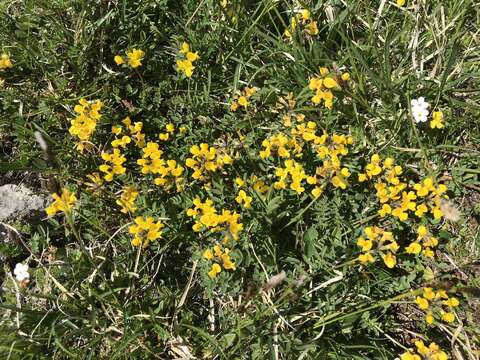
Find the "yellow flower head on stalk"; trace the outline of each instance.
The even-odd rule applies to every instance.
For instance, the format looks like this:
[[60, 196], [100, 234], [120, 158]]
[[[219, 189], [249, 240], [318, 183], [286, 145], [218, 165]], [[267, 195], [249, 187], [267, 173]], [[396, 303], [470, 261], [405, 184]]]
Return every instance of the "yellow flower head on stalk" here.
[[444, 119], [443, 112], [439, 111], [434, 111], [436, 112], [433, 112], [431, 121], [430, 122], [430, 126], [432, 129], [436, 128], [440, 129], [444, 127], [444, 122], [443, 124]]
[[135, 224], [129, 227], [129, 233], [135, 235], [131, 243], [135, 247], [141, 246], [146, 249], [150, 242], [156, 240], [162, 236], [162, 232], [161, 230], [165, 225], [160, 221], [155, 222], [153, 217], [147, 217], [145, 218], [140, 216], [135, 218], [134, 222]]
[[145, 54], [143, 50], [137, 49], [132, 49], [132, 50], [126, 53], [128, 60], [128, 65], [133, 68], [136, 68], [142, 65], [141, 61], [143, 60]]
[[[69, 129], [69, 133], [74, 136], [78, 137], [79, 140], [81, 140], [82, 144], [89, 141], [92, 135], [96, 128], [97, 123], [101, 118], [100, 111], [104, 104], [99, 100], [92, 102], [90, 102], [85, 99], [81, 99], [77, 105], [75, 105], [74, 110], [77, 115], [71, 122], [71, 126]], [[81, 146], [77, 149], [82, 150], [85, 146]]]
[[314, 77], [310, 79], [309, 86], [310, 90], [314, 91], [314, 95], [312, 96], [311, 101], [316, 105], [323, 103], [325, 107], [331, 110], [333, 106], [334, 95], [332, 91], [334, 89], [341, 89], [339, 82], [342, 83], [349, 79], [349, 75], [344, 77], [340, 76], [340, 74], [330, 73], [328, 68], [323, 67], [319, 69], [320, 75]]
[[246, 192], [244, 190], [240, 190], [237, 197], [235, 199], [237, 203], [241, 205], [243, 204], [247, 209], [251, 207], [252, 197], [248, 196]]
[[127, 169], [122, 165], [126, 160], [125, 156], [121, 154], [120, 150], [118, 148], [114, 148], [112, 153], [102, 153], [101, 157], [106, 162], [99, 166], [99, 170], [104, 173], [105, 173], [104, 178], [107, 182], [113, 181], [114, 175], [121, 175], [125, 173]]
[[424, 344], [423, 340], [415, 340], [414, 343], [416, 348], [415, 351], [408, 351], [404, 353], [400, 356], [400, 360], [447, 360], [448, 356], [437, 344], [433, 342], [428, 346]]
[[426, 312], [425, 315], [425, 321], [430, 325], [434, 323], [435, 319], [439, 319], [445, 322], [450, 323], [455, 320], [455, 315], [452, 310], [461, 304], [457, 298], [449, 296], [445, 290], [440, 290], [436, 291], [429, 287], [424, 287], [422, 295], [415, 298], [415, 302], [420, 309]]
[[243, 229], [243, 225], [240, 221], [240, 214], [222, 208], [221, 214], [217, 212], [211, 199], [206, 199], [203, 203], [199, 197], [198, 197], [193, 200], [193, 207], [187, 209], [187, 216], [192, 217], [194, 221], [192, 228], [194, 232], [198, 232], [208, 231], [212, 233], [220, 233], [224, 235], [224, 242], [228, 242], [230, 239], [234, 240], [238, 240], [239, 234]]
[[213, 249], [208, 249], [204, 251], [203, 256], [206, 259], [213, 262], [211, 269], [208, 273], [208, 277], [214, 278], [222, 271], [222, 265], [225, 270], [236, 270], [236, 264], [232, 260], [231, 255], [230, 257], [231, 250], [227, 248], [222, 249], [220, 245], [214, 245]]
[[0, 69], [5, 69], [14, 67], [11, 61], [10, 56], [7, 54], [3, 53], [0, 57]]
[[293, 34], [297, 28], [301, 29], [306, 36], [311, 36], [318, 35], [319, 31], [318, 32], [317, 22], [311, 18], [311, 14], [309, 10], [305, 9], [301, 9], [297, 14], [290, 19], [290, 25], [284, 30], [284, 35], [290, 42], [293, 38]]
[[241, 106], [242, 107], [246, 110], [248, 106], [250, 103], [249, 98], [256, 93], [257, 89], [256, 87], [250, 87], [246, 86], [242, 91], [235, 95], [233, 100], [230, 106], [230, 110], [234, 112]]
[[176, 69], [178, 72], [182, 72], [185, 76], [189, 78], [193, 75], [193, 71], [196, 67], [192, 64], [200, 58], [198, 51], [195, 52], [191, 51], [190, 44], [183, 42], [179, 50], [179, 54], [181, 54], [180, 58], [176, 60], [176, 65], [177, 65]]
[[77, 199], [74, 193], [71, 193], [67, 188], [63, 188], [61, 196], [56, 193], [52, 194], [54, 202], [47, 207], [46, 210], [47, 215], [52, 216], [60, 212], [63, 212], [67, 214], [70, 213]]
[[361, 264], [365, 265], [369, 263], [373, 263], [375, 260], [375, 255], [380, 255], [385, 265], [389, 268], [394, 268], [397, 262], [395, 254], [398, 250], [399, 246], [394, 238], [393, 233], [376, 226], [370, 226], [363, 229], [365, 236], [362, 236], [357, 239], [357, 245], [360, 246], [363, 253], [359, 255], [357, 259]]
[[122, 206], [121, 211], [122, 213], [126, 213], [130, 212], [133, 213], [138, 209], [135, 205], [135, 201], [138, 195], [138, 192], [135, 187], [131, 186], [125, 186], [122, 190], [122, 192], [119, 199], [116, 200], [117, 205]]
[[114, 57], [114, 61], [117, 65], [121, 65], [125, 63], [125, 62], [122, 56], [118, 55], [115, 55]]
[[209, 172], [215, 172], [222, 169], [226, 165], [231, 165], [233, 162], [233, 158], [228, 154], [219, 152], [216, 148], [205, 143], [198, 145], [193, 145], [190, 149], [191, 156], [185, 160], [185, 166], [193, 170], [192, 177], [195, 180], [205, 180], [207, 177]]

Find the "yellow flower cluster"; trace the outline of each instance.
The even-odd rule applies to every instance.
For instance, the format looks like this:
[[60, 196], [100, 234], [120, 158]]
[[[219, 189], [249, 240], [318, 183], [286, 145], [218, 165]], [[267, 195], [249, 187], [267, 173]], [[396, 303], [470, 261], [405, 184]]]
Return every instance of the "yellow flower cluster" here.
[[400, 360], [448, 360], [448, 355], [443, 351], [441, 349], [437, 344], [433, 342], [427, 347], [422, 340], [415, 340], [416, 351], [409, 351], [404, 353], [400, 356]]
[[456, 319], [452, 309], [459, 306], [459, 300], [454, 297], [450, 297], [445, 290], [439, 290], [435, 292], [432, 288], [426, 286], [423, 290], [423, 296], [416, 296], [415, 302], [421, 310], [426, 311], [425, 320], [428, 324], [433, 324], [436, 319], [440, 319], [445, 322], [450, 323]]
[[132, 124], [131, 118], [127, 117], [126, 118], [122, 120], [122, 122], [127, 128], [137, 147], [142, 148], [146, 145], [145, 138], [145, 134], [142, 133], [143, 126], [143, 122], [135, 122]]
[[14, 67], [11, 61], [10, 56], [7, 54], [3, 53], [0, 57], [0, 69], [5, 69]]
[[297, 156], [301, 155], [302, 149], [300, 145], [296, 142], [295, 138], [291, 138], [281, 133], [280, 133], [267, 138], [262, 141], [262, 145], [263, 149], [259, 152], [260, 158], [264, 159], [270, 156], [272, 156], [272, 152], [277, 154], [282, 158], [289, 158], [292, 156], [292, 152]]
[[442, 184], [435, 186], [433, 178], [427, 176], [422, 182], [414, 184], [413, 188], [416, 192], [417, 200], [419, 203], [422, 199], [424, 201], [415, 207], [417, 208], [416, 215], [420, 217], [429, 210], [432, 214], [435, 219], [440, 219], [443, 215], [441, 208], [442, 203], [443, 199], [448, 199], [448, 196], [445, 195], [447, 189], [446, 185]]
[[184, 41], [179, 51], [180, 53], [184, 55], [185, 59], [179, 59], [176, 61], [177, 67], [177, 71], [183, 72], [189, 79], [192, 75], [195, 68], [193, 65], [194, 62], [199, 59], [198, 51], [194, 52], [190, 51], [190, 45]]
[[195, 220], [195, 222], [192, 228], [195, 232], [200, 232], [203, 230], [208, 230], [214, 233], [222, 233], [224, 236], [224, 241], [225, 243], [232, 239], [238, 241], [239, 233], [243, 228], [243, 224], [239, 222], [240, 214], [223, 209], [221, 214], [218, 214], [211, 199], [208, 199], [203, 202], [198, 197], [193, 200], [194, 207], [187, 209], [187, 215]]
[[284, 36], [290, 40], [292, 39], [293, 35], [292, 35], [296, 30], [298, 23], [302, 26], [304, 33], [312, 36], [317, 35], [319, 32], [317, 25], [317, 22], [311, 19], [311, 15], [310, 11], [306, 9], [302, 9], [300, 12], [290, 19], [290, 24], [288, 28], [284, 32]]
[[405, 249], [408, 254], [412, 254], [416, 255], [422, 252], [423, 255], [430, 258], [434, 258], [434, 251], [431, 249], [434, 248], [438, 245], [438, 239], [432, 236], [431, 235], [428, 230], [424, 225], [420, 225], [417, 230], [417, 240], [413, 242]]
[[215, 172], [220, 169], [221, 169], [226, 165], [231, 165], [233, 161], [232, 157], [227, 154], [222, 154], [218, 152], [216, 148], [205, 143], [198, 145], [193, 145], [190, 149], [191, 157], [186, 159], [185, 166], [194, 170], [192, 178], [196, 180], [203, 180], [206, 178], [205, 173], [210, 172]]
[[150, 217], [144, 218], [139, 216], [134, 219], [135, 224], [129, 227], [129, 233], [135, 235], [131, 242], [132, 245], [137, 247], [141, 246], [145, 249], [149, 244], [150, 242], [155, 240], [161, 237], [162, 233], [161, 229], [165, 226], [161, 221], [154, 222], [154, 218]]
[[174, 124], [170, 123], [167, 123], [165, 127], [166, 132], [162, 133], [159, 133], [159, 139], [162, 141], [167, 141], [174, 132], [175, 131], [175, 127]]
[[332, 109], [333, 105], [334, 95], [331, 90], [334, 89], [341, 88], [339, 82], [348, 81], [350, 77], [349, 73], [344, 73], [339, 77], [334, 73], [330, 73], [329, 69], [325, 67], [321, 67], [319, 76], [316, 76], [310, 79], [309, 85], [309, 89], [315, 92], [311, 99], [312, 102], [317, 105], [323, 102], [324, 106], [329, 109]]
[[240, 190], [238, 193], [237, 197], [235, 199], [238, 204], [242, 205], [247, 209], [251, 207], [252, 197], [248, 196], [246, 192], [244, 190]]
[[363, 253], [358, 256], [358, 260], [363, 264], [373, 263], [375, 261], [376, 255], [380, 255], [385, 264], [389, 268], [393, 268], [397, 263], [395, 254], [399, 248], [399, 246], [394, 237], [392, 232], [386, 231], [378, 227], [374, 226], [372, 227], [366, 227], [364, 230], [365, 237], [359, 237], [357, 240], [357, 245], [361, 247]]
[[63, 212], [67, 214], [70, 213], [77, 199], [74, 193], [71, 193], [67, 188], [63, 188], [61, 196], [56, 193], [52, 194], [54, 202], [47, 207], [46, 212], [48, 216], [52, 216], [60, 212]]
[[242, 106], [246, 110], [250, 102], [249, 101], [251, 96], [256, 93], [257, 89], [254, 87], [245, 87], [240, 93], [239, 95], [235, 95], [233, 100], [230, 106], [230, 110], [234, 112], [238, 109], [239, 106]]
[[301, 164], [296, 162], [295, 160], [289, 159], [284, 162], [284, 168], [280, 167], [276, 168], [275, 175], [279, 178], [274, 184], [274, 188], [278, 190], [281, 189], [286, 189], [288, 183], [290, 185], [290, 189], [295, 191], [299, 194], [303, 193], [306, 189], [302, 186], [302, 182], [307, 176]]
[[311, 176], [305, 173], [301, 164], [292, 160], [285, 161], [284, 168], [276, 168], [276, 175], [280, 179], [273, 185], [277, 189], [286, 189], [287, 183], [291, 183], [290, 188], [294, 190], [298, 193], [302, 193], [305, 190], [302, 185], [302, 181], [306, 179], [307, 183], [315, 186], [311, 194], [316, 197], [320, 196], [327, 184], [330, 183], [337, 188], [346, 189], [348, 184], [347, 179], [351, 174], [348, 168], [342, 166], [341, 161], [341, 157], [348, 154], [348, 145], [353, 144], [353, 137], [339, 134], [334, 134], [330, 137], [325, 131], [320, 137], [316, 133], [316, 123], [309, 121], [305, 123], [301, 122], [291, 129], [291, 137], [281, 133], [272, 136], [262, 141], [262, 149], [259, 154], [261, 158], [266, 158], [275, 153], [280, 157], [290, 159], [293, 155], [297, 158], [303, 154], [303, 147], [305, 143], [310, 144], [311, 149], [316, 153], [318, 158], [322, 161], [322, 166], [317, 167], [315, 175]]
[[359, 173], [358, 177], [359, 183], [374, 178], [378, 178], [375, 184], [376, 196], [382, 205], [378, 212], [382, 218], [390, 214], [402, 221], [408, 220], [409, 212], [413, 212], [416, 216], [420, 218], [430, 211], [435, 219], [440, 219], [443, 215], [441, 209], [442, 199], [449, 198], [444, 194], [447, 190], [446, 186], [442, 184], [435, 186], [432, 178], [428, 177], [421, 182], [413, 185], [413, 189], [408, 188], [408, 185], [399, 178], [403, 171], [402, 167], [394, 164], [394, 158], [386, 158], [383, 162], [378, 154], [372, 155], [370, 163], [365, 166], [364, 173]]
[[239, 189], [243, 187], [248, 183], [253, 189], [255, 191], [261, 196], [263, 196], [268, 192], [269, 188], [269, 187], [264, 181], [260, 179], [255, 175], [251, 175], [249, 179], [246, 181], [239, 177], [234, 180], [236, 184]]
[[77, 143], [77, 150], [83, 151], [86, 147], [84, 142], [88, 142], [92, 134], [95, 130], [97, 122], [101, 119], [100, 111], [103, 105], [103, 103], [99, 100], [94, 102], [90, 102], [85, 99], [81, 99], [77, 105], [74, 108], [75, 113], [77, 113], [76, 117], [71, 121], [71, 126], [69, 129], [70, 134], [79, 138], [81, 142]]
[[132, 140], [130, 136], [126, 135], [121, 136], [123, 137], [117, 137], [122, 134], [123, 130], [121, 126], [112, 126], [112, 132], [115, 136], [115, 138], [111, 143], [112, 147], [116, 148], [119, 147], [126, 148], [128, 144], [130, 144]]
[[166, 160], [166, 167], [163, 163], [159, 168], [157, 174], [160, 175], [156, 178], [154, 180], [155, 185], [164, 187], [167, 190], [171, 188], [174, 184], [177, 192], [182, 192], [184, 179], [181, 175], [183, 174], [184, 168], [180, 165], [174, 160]]
[[121, 211], [122, 213], [126, 213], [130, 212], [133, 213], [138, 209], [135, 205], [135, 201], [138, 195], [138, 192], [136, 188], [132, 186], [125, 186], [122, 190], [121, 194], [119, 199], [116, 200], [117, 205], [122, 206]]
[[126, 160], [125, 156], [122, 154], [118, 148], [114, 148], [112, 153], [104, 152], [101, 156], [105, 163], [99, 166], [99, 170], [104, 173], [105, 173], [104, 178], [107, 182], [113, 181], [114, 175], [121, 175], [125, 173], [127, 169], [122, 165]]
[[222, 271], [222, 265], [225, 270], [235, 270], [236, 266], [232, 259], [230, 255], [231, 250], [227, 248], [222, 249], [219, 245], [213, 245], [213, 251], [210, 249], [204, 250], [203, 257], [208, 260], [213, 262], [211, 268], [211, 269], [208, 273], [208, 277], [214, 278]]
[[300, 114], [290, 111], [288, 112], [282, 116], [283, 125], [286, 127], [290, 127], [295, 123], [301, 123], [305, 120], [305, 116], [304, 114]]
[[165, 160], [161, 158], [163, 151], [159, 148], [159, 144], [154, 142], [148, 142], [142, 150], [142, 158], [137, 160], [137, 164], [141, 166], [141, 174], [147, 174], [151, 173], [159, 176], [154, 179], [155, 185], [163, 187], [167, 190], [171, 188], [171, 186], [175, 184], [177, 193], [178, 192], [182, 191], [183, 182], [184, 180], [182, 176], [184, 168], [174, 160]]
[[329, 182], [336, 188], [346, 189], [348, 185], [347, 179], [351, 174], [348, 168], [342, 166], [341, 157], [348, 154], [348, 150], [347, 146], [353, 144], [353, 137], [340, 134], [334, 134], [330, 137], [325, 131], [322, 136], [314, 136], [312, 143], [312, 149], [317, 153], [317, 157], [323, 161], [321, 166], [317, 167], [316, 170], [315, 175], [307, 177], [307, 182], [311, 185], [316, 185], [311, 194], [316, 197], [319, 197]]
[[126, 52], [126, 57], [123, 57], [119, 55], [114, 56], [114, 60], [117, 65], [121, 65], [127, 63], [129, 67], [136, 68], [142, 65], [141, 61], [143, 60], [145, 54], [142, 50], [133, 48], [131, 51]]
[[161, 157], [164, 152], [159, 148], [159, 144], [154, 142], [147, 142], [145, 147], [142, 150], [142, 158], [137, 160], [137, 164], [141, 166], [141, 174], [147, 174], [151, 173], [155, 174], [159, 172], [160, 167], [163, 165], [164, 161]]

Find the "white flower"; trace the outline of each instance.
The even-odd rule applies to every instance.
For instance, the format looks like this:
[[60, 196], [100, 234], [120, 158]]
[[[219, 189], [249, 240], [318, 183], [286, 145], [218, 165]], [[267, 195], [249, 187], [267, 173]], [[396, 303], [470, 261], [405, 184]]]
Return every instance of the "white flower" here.
[[418, 123], [423, 122], [427, 122], [429, 113], [428, 109], [430, 105], [429, 103], [425, 101], [424, 97], [420, 97], [417, 99], [412, 99], [411, 102], [411, 109], [413, 116], [414, 120]]
[[30, 278], [30, 275], [28, 271], [29, 270], [29, 266], [27, 264], [17, 263], [13, 271], [17, 280], [17, 281], [21, 282]]

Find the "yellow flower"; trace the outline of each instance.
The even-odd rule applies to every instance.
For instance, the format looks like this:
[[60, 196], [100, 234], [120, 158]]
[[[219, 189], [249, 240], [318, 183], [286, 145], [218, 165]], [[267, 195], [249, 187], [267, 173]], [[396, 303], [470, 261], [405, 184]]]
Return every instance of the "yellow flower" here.
[[195, 68], [190, 60], [177, 60], [177, 71], [180, 71], [184, 73], [185, 75], [186, 76], [190, 78], [192, 75]]
[[254, 87], [245, 87], [243, 91], [246, 97], [248, 98], [252, 96], [256, 91], [257, 89]]
[[132, 49], [131, 51], [126, 53], [126, 54], [128, 58], [128, 65], [132, 67], [132, 68], [136, 68], [142, 65], [141, 61], [142, 61], [145, 54], [142, 50], [138, 49]]
[[333, 88], [338, 87], [338, 85], [334, 78], [329, 77], [325, 77], [327, 78], [323, 79], [323, 84], [326, 88], [330, 89]]
[[459, 300], [457, 298], [453, 297], [452, 297], [447, 300], [443, 301], [443, 304], [449, 307], [457, 307], [459, 304]]
[[235, 182], [239, 188], [243, 187], [245, 185], [245, 181], [241, 178], [237, 177], [235, 180]]
[[92, 173], [87, 175], [86, 176], [89, 181], [84, 183], [86, 184], [85, 185], [93, 191], [95, 191], [99, 189], [103, 184], [103, 180], [99, 173], [97, 172]]
[[221, 271], [221, 266], [219, 264], [215, 263], [213, 263], [211, 269], [208, 273], [208, 276], [211, 278], [215, 278]]
[[314, 197], [317, 198], [322, 194], [323, 190], [322, 188], [317, 186], [318, 187], [313, 188], [311, 192]]
[[422, 247], [419, 243], [415, 242], [413, 242], [405, 249], [408, 254], [412, 254], [416, 255], [420, 253], [422, 249]]
[[208, 249], [204, 251], [203, 256], [204, 258], [208, 260], [212, 260], [214, 257], [213, 252], [209, 249]]
[[379, 211], [378, 209], [378, 214], [382, 217], [384, 217], [392, 212], [392, 209], [390, 205], [388, 204], [383, 204], [381, 209]]
[[243, 108], [247, 108], [247, 107], [249, 103], [246, 97], [244, 96], [240, 96], [238, 99], [238, 103], [239, 105], [245, 107]]
[[252, 197], [248, 196], [244, 190], [240, 190], [237, 197], [235, 199], [238, 204], [242, 204], [246, 207], [244, 208], [250, 208], [251, 206]]
[[59, 212], [63, 212], [67, 214], [70, 213], [77, 199], [75, 194], [71, 193], [68, 189], [64, 188], [60, 196], [56, 193], [52, 194], [54, 201], [51, 205], [46, 208], [47, 215], [52, 216]]
[[347, 72], [346, 72], [342, 74], [341, 77], [343, 81], [348, 81], [350, 78], [350, 74]]
[[393, 268], [396, 264], [396, 259], [395, 255], [391, 254], [392, 253], [388, 253], [383, 255], [382, 254], [382, 258], [385, 264], [388, 268]]
[[180, 53], [185, 54], [186, 54], [190, 51], [190, 47], [188, 43], [184, 42], [183, 42], [180, 49]]
[[143, 248], [147, 247], [151, 241], [161, 238], [162, 233], [161, 229], [165, 226], [160, 221], [154, 222], [153, 217], [149, 217], [145, 218], [139, 216], [135, 218], [134, 222], [135, 224], [129, 227], [129, 233], [133, 234], [134, 238], [131, 242], [133, 246], [138, 246], [142, 245]]
[[423, 297], [428, 300], [433, 300], [435, 297], [435, 293], [432, 288], [428, 287], [425, 287], [423, 290]]
[[453, 313], [447, 312], [442, 312], [442, 320], [449, 323], [453, 322], [455, 319], [455, 315]]
[[121, 65], [124, 64], [124, 60], [122, 56], [118, 55], [117, 54], [114, 58], [114, 60], [117, 65]]
[[397, 6], [401, 7], [404, 6], [404, 5], [406, 1], [407, 0], [397, 0]]
[[113, 181], [114, 175], [120, 175], [126, 173], [126, 168], [122, 165], [126, 160], [125, 156], [121, 154], [119, 149], [115, 148], [112, 153], [102, 153], [101, 157], [106, 162], [98, 167], [100, 171], [105, 173], [104, 178], [107, 182]]
[[158, 135], [160, 140], [165, 141], [169, 139], [169, 133], [159, 133], [159, 135]]
[[188, 52], [186, 55], [187, 60], [191, 62], [193, 62], [199, 59], [198, 51], [196, 52]]
[[430, 124], [431, 129], [436, 128], [440, 129], [444, 127], [443, 121], [444, 119], [443, 113], [440, 111], [435, 111], [434, 113], [433, 111], [432, 118]]
[[121, 212], [123, 213], [127, 213], [129, 212], [134, 213], [137, 209], [137, 208], [134, 203], [138, 195], [138, 192], [135, 187], [131, 186], [125, 186], [122, 190], [122, 192], [120, 197], [121, 198], [116, 200], [117, 205], [121, 206], [122, 207]]
[[428, 312], [425, 317], [425, 321], [430, 325], [433, 324], [434, 320], [435, 320], [433, 314], [430, 312]]
[[173, 123], [168, 123], [165, 127], [167, 132], [171, 133], [175, 131], [175, 127]]
[[422, 297], [418, 296], [417, 296], [415, 300], [416, 303], [420, 309], [425, 310], [429, 308], [429, 304], [428, 300]]
[[95, 130], [97, 123], [101, 117], [100, 111], [103, 105], [101, 101], [90, 102], [85, 99], [81, 99], [77, 105], [75, 105], [74, 110], [77, 114], [75, 118], [71, 122], [71, 126], [69, 129], [69, 133], [74, 136], [78, 137], [81, 141], [88, 141]]
[[5, 69], [14, 67], [11, 61], [10, 56], [7, 54], [3, 53], [0, 57], [0, 69]]
[[422, 360], [422, 358], [417, 354], [415, 354], [411, 352], [405, 352], [407, 353], [403, 353], [400, 357], [400, 360]]
[[358, 256], [358, 260], [363, 264], [372, 263], [374, 262], [374, 258], [369, 252], [367, 253], [361, 254]]
[[362, 237], [359, 237], [357, 241], [357, 245], [361, 247], [362, 249], [362, 251], [366, 252], [370, 250], [371, 250], [372, 246], [373, 246], [373, 242], [370, 240], [366, 240]]
[[311, 21], [306, 27], [306, 29], [307, 33], [313, 36], [314, 35], [318, 35], [319, 31], [318, 29], [317, 22], [315, 21]]

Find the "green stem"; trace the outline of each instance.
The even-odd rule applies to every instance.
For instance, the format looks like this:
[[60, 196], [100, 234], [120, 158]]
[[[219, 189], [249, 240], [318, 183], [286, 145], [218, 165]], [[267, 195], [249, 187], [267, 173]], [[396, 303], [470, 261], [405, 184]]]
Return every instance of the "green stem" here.
[[90, 262], [94, 265], [92, 255], [87, 251], [86, 246], [83, 240], [75, 226], [73, 221], [72, 212], [69, 212], [65, 214], [68, 225], [72, 231], [80, 246], [82, 250], [87, 256]]

